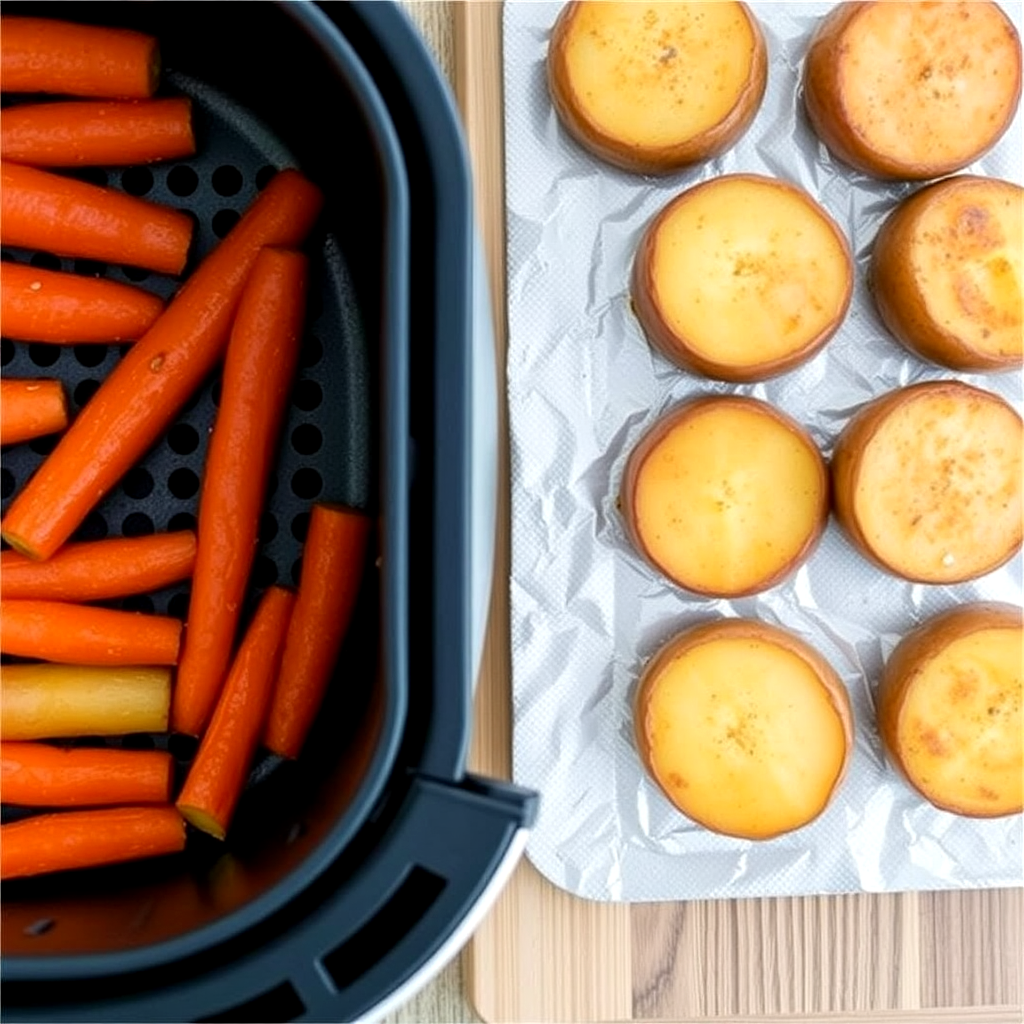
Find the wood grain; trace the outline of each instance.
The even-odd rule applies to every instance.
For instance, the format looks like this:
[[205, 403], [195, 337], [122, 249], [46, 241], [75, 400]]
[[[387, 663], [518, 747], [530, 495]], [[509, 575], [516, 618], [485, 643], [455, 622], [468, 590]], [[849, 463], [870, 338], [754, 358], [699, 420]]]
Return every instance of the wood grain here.
[[[464, 966], [475, 1008], [489, 1021], [754, 1021], [863, 1021], [875, 1024], [922, 1022], [1020, 1022], [1022, 1018], [1022, 894], [1019, 890], [847, 896], [633, 905], [587, 903], [564, 894], [524, 863], [472, 942]], [[506, 352], [501, 3], [474, 1], [453, 5], [456, 86], [473, 160], [479, 212], [491, 271], [500, 367]], [[479, 772], [507, 777], [510, 773], [511, 709], [507, 585], [496, 586], [492, 602], [490, 628], [477, 703], [472, 763]], [[495, 578], [503, 585], [508, 577], [509, 522], [502, 519]], [[499, 477], [507, 482], [507, 449]], [[499, 507], [509, 508], [506, 487]]]

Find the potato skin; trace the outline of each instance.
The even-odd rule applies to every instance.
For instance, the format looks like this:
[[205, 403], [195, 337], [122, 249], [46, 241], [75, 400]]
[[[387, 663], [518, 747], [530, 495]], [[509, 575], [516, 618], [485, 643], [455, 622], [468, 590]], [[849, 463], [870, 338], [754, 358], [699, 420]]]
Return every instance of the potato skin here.
[[571, 0], [562, 9], [552, 29], [547, 60], [547, 80], [553, 104], [563, 126], [580, 145], [602, 160], [628, 172], [649, 175], [664, 175], [719, 155], [737, 142], [754, 119], [761, 105], [767, 84], [767, 49], [758, 21], [744, 2], [739, 4], [749, 22], [755, 42], [749, 77], [735, 106], [722, 121], [689, 140], [672, 146], [654, 147], [636, 147], [604, 132], [587, 114], [572, 88], [567, 57], [567, 43], [581, 0]]
[[[829, 150], [841, 160], [855, 169], [877, 178], [901, 180], [923, 180], [940, 177], [958, 170], [971, 161], [957, 161], [944, 164], [904, 163], [890, 159], [870, 148], [853, 132], [845, 110], [841, 87], [837, 73], [839, 58], [845, 44], [844, 36], [864, 10], [873, 6], [879, 0], [848, 0], [838, 4], [821, 21], [812, 37], [806, 57], [803, 84], [805, 109], [816, 133]], [[998, 131], [993, 133], [992, 146], [1007, 128], [1015, 113], [1015, 105]], [[1020, 96], [1020, 74], [1018, 66], [1017, 95]], [[980, 151], [971, 160], [982, 156]]]
[[[983, 630], [1019, 627], [1022, 619], [1021, 609], [1007, 603], [993, 602], [976, 602], [948, 610], [931, 618], [906, 635], [896, 647], [884, 667], [876, 697], [876, 715], [878, 730], [888, 757], [908, 784], [920, 793], [907, 770], [903, 759], [898, 736], [900, 717], [907, 694], [920, 669], [944, 648], [962, 638]], [[961, 808], [938, 801], [921, 793], [922, 797], [941, 809], [958, 814], [966, 814]], [[971, 813], [971, 817], [1004, 817], [1005, 811], [998, 814]]]
[[[709, 378], [732, 383], [748, 383], [761, 381], [783, 374], [809, 360], [826, 345], [843, 323], [852, 297], [854, 283], [853, 260], [848, 240], [826, 211], [821, 209], [847, 257], [847, 273], [844, 299], [836, 319], [800, 349], [785, 356], [749, 367], [738, 367], [712, 360], [694, 349], [674, 332], [665, 319], [654, 297], [654, 261], [657, 236], [662, 223], [670, 217], [675, 206], [701, 190], [711, 187], [724, 179], [719, 176], [688, 189], [665, 206], [646, 229], [634, 258], [631, 277], [631, 296], [632, 308], [650, 344], [660, 353], [683, 370]], [[726, 176], [731, 180], [771, 185], [794, 194], [805, 200], [811, 199], [804, 191], [784, 181], [753, 174], [736, 174]]]
[[[684, 630], [672, 638], [655, 654], [644, 668], [637, 690], [634, 707], [634, 734], [639, 755], [648, 775], [664, 790], [654, 768], [652, 748], [646, 711], [649, 704], [650, 694], [663, 667], [685, 651], [717, 639], [756, 640], [772, 644], [793, 653], [810, 666], [825, 688], [842, 726], [845, 743], [843, 762], [834, 784], [817, 817], [826, 809], [845, 778], [849, 768], [854, 742], [854, 719], [848, 692], [836, 672], [824, 657], [812, 647], [787, 631], [758, 621], [742, 619], [725, 619], [705, 622]], [[770, 839], [791, 830], [787, 829], [756, 838]], [[737, 839], [750, 837], [733, 833], [718, 833], [735, 835]], [[704, 827], [708, 827], [705, 823], [693, 818]]]
[[924, 359], [952, 369], [967, 372], [1003, 372], [1020, 368], [1020, 356], [985, 353], [965, 344], [962, 339], [929, 316], [924, 296], [913, 274], [908, 272], [908, 257], [918, 217], [945, 192], [953, 192], [966, 183], [987, 182], [985, 178], [969, 175], [960, 175], [927, 186], [899, 204], [882, 225], [875, 240], [870, 274], [873, 294], [880, 315], [887, 328], [904, 347]]
[[[830, 469], [834, 515], [851, 541], [864, 557], [886, 572], [914, 582], [931, 583], [936, 581], [911, 576], [884, 561], [874, 550], [858, 523], [854, 511], [854, 501], [864, 452], [880, 426], [892, 411], [909, 397], [918, 392], [983, 395], [987, 398], [999, 397], [959, 381], [923, 382], [896, 389], [868, 403], [857, 412], [841, 433], [834, 448]], [[1011, 559], [1017, 551], [1015, 546], [999, 561], [983, 569], [972, 578], [987, 574]]]
[[619, 506], [627, 535], [635, 550], [654, 568], [677, 586], [682, 586], [665, 572], [644, 543], [637, 522], [636, 493], [639, 476], [648, 457], [668, 433], [687, 418], [708, 405], [746, 409], [753, 407], [770, 416], [802, 439], [815, 454], [818, 467], [821, 499], [818, 515], [818, 527], [795, 556], [775, 573], [747, 589], [726, 595], [690, 584], [685, 587], [689, 592], [709, 597], [743, 597], [759, 593], [779, 583], [808, 558], [818, 544], [826, 526], [829, 512], [829, 479], [827, 467], [817, 446], [800, 425], [776, 408], [758, 399], [734, 395], [697, 397], [685, 401], [658, 419], [635, 446], [628, 459], [620, 487]]

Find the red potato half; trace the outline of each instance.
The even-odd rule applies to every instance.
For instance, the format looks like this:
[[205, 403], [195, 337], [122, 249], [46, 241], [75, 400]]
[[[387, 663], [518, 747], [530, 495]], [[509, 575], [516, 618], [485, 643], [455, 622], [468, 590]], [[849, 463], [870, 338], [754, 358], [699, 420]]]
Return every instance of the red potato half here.
[[634, 310], [651, 345], [681, 368], [711, 378], [732, 382], [759, 381], [784, 373], [812, 358], [838, 330], [850, 305], [853, 285], [853, 262], [848, 243], [836, 223], [810, 195], [789, 183], [762, 176], [745, 174], [718, 177], [683, 192], [662, 210], [645, 232], [633, 263], [631, 292]]
[[819, 137], [836, 156], [856, 169], [875, 177], [914, 180], [936, 178], [962, 169], [988, 151], [1010, 126], [1021, 95], [1021, 48], [1015, 28], [997, 4], [983, 0], [959, 2], [840, 2], [821, 22], [809, 45], [804, 72], [804, 99], [808, 116]]
[[707, 623], [685, 630], [666, 644], [647, 665], [638, 688], [634, 717], [637, 746], [646, 770], [677, 809], [708, 829], [730, 836], [758, 840], [769, 839], [809, 824], [825, 810], [845, 776], [853, 744], [853, 716], [847, 690], [826, 660], [811, 647], [785, 630], [754, 621], [733, 619]]
[[826, 466], [813, 440], [791, 419], [760, 400], [737, 396], [699, 398], [679, 406], [658, 420], [638, 442], [627, 462], [620, 493], [620, 506], [628, 536], [637, 551], [653, 566], [682, 588], [707, 596], [734, 597], [758, 593], [782, 581], [810, 556], [825, 526], [828, 513], [828, 482]]
[[893, 391], [862, 407], [838, 438], [831, 465], [835, 516], [861, 553], [887, 571], [914, 582], [948, 584], [978, 578], [1005, 563], [1020, 549], [1022, 537], [1022, 421], [1014, 409], [999, 396], [957, 381], [925, 382]]
[[1021, 812], [1024, 799], [1024, 724], [1022, 717], [1022, 662], [1024, 658], [1021, 609], [1005, 603], [974, 603], [935, 616], [903, 639], [887, 662], [877, 694], [878, 729], [890, 758], [911, 785], [935, 806], [953, 813], [976, 817], [994, 817]]
[[875, 301], [886, 326], [903, 345], [921, 357], [955, 370], [985, 372], [1020, 369], [1024, 342], [1024, 286], [1021, 281], [1024, 258], [1024, 189], [1014, 183], [972, 176], [958, 176], [928, 186], [900, 204], [881, 227], [874, 246], [872, 272]]
[[744, 3], [594, 2], [574, 0], [564, 6], [552, 30], [547, 61], [548, 84], [554, 107], [566, 129], [582, 146], [601, 159], [625, 170], [645, 174], [664, 174], [717, 155], [732, 146], [748, 128], [760, 107], [767, 81], [767, 48], [755, 17]]

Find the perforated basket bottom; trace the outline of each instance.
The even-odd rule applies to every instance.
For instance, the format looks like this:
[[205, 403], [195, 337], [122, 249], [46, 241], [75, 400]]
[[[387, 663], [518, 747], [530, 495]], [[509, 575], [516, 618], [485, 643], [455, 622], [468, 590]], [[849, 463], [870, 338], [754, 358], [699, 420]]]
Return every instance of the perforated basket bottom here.
[[[302, 548], [312, 501], [333, 501], [367, 509], [372, 499], [372, 382], [367, 347], [352, 286], [336, 239], [321, 234], [306, 247], [313, 256], [307, 318], [300, 361], [261, 524], [259, 547], [248, 596], [250, 607], [266, 585], [298, 583]], [[278, 168], [296, 165], [290, 154], [251, 114], [223, 96], [183, 76], [170, 75], [172, 88], [192, 96], [198, 153], [193, 159], [148, 167], [79, 171], [75, 176], [190, 212], [196, 220], [195, 239], [187, 273], [229, 230]], [[159, 441], [87, 518], [72, 539], [83, 540], [194, 528], [206, 447], [219, 400], [219, 374], [212, 375]], [[57, 378], [63, 382], [74, 414], [81, 409], [127, 350], [127, 346], [22, 344], [2, 339], [2, 375], [14, 378]], [[167, 298], [176, 290], [179, 281], [139, 269], [57, 257], [50, 253], [4, 248], [3, 258], [49, 269], [61, 269], [139, 285]], [[5, 449], [2, 458], [2, 511], [58, 441], [50, 437]], [[187, 617], [189, 585], [181, 584], [156, 593], [109, 602], [109, 606]], [[87, 738], [74, 742], [139, 748], [168, 747], [167, 736], [138, 735], [103, 741]], [[194, 741], [172, 736], [169, 745], [183, 771], [194, 751]], [[251, 781], [264, 779], [275, 763], [265, 758], [254, 769]]]

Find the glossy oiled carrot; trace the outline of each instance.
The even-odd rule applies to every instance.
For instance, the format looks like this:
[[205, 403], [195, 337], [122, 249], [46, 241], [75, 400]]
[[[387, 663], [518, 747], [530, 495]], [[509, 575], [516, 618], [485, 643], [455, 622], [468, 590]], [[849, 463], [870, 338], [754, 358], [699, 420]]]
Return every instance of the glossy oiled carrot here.
[[297, 757], [317, 713], [333, 671], [359, 591], [371, 521], [364, 513], [339, 506], [318, 504], [312, 509], [305, 545], [297, 600], [288, 631], [281, 669], [275, 688], [263, 743], [272, 751], [289, 758]]
[[280, 587], [271, 587], [265, 593], [237, 653], [210, 723], [177, 801], [177, 808], [192, 825], [220, 839], [225, 836], [262, 732], [294, 602], [294, 594]]
[[228, 671], [238, 618], [255, 552], [261, 510], [299, 350], [305, 306], [307, 261], [299, 252], [268, 248], [260, 253], [244, 291], [233, 326], [225, 360], [220, 405], [209, 444], [198, 513], [198, 546], [190, 601], [187, 634], [173, 699], [172, 726], [176, 731], [199, 736], [208, 721]]
[[196, 536], [188, 530], [129, 538], [114, 538], [97, 541], [67, 544], [45, 562], [35, 561], [13, 550], [0, 551], [0, 593], [7, 599], [35, 599], [77, 602], [97, 601], [158, 590], [191, 575], [196, 554]]
[[39, 807], [83, 807], [119, 804], [166, 804], [170, 801], [174, 767], [173, 758], [167, 752], [155, 750], [146, 751], [80, 748], [68, 749], [32, 742], [0, 742], [0, 793], [5, 804]]
[[160, 66], [158, 43], [154, 37], [126, 29], [91, 26], [35, 17], [5, 16], [0, 19], [0, 89], [4, 92], [39, 92], [110, 98], [143, 98], [152, 95], [158, 83]]
[[0, 879], [4, 880], [59, 871], [121, 862], [177, 852], [185, 848], [185, 822], [173, 807], [123, 807], [40, 815], [0, 827]]
[[261, 246], [301, 244], [323, 205], [320, 190], [295, 170], [278, 173], [231, 232], [194, 272], [147, 334], [134, 345], [86, 405], [64, 437], [13, 502], [2, 524], [2, 536], [15, 548], [34, 558], [48, 558], [73, 532], [96, 503], [149, 448], [223, 355], [232, 320], [243, 288]]
[[35, 341], [60, 344], [103, 343], [137, 340], [149, 329], [163, 310], [163, 301], [157, 296], [144, 290], [110, 280], [54, 271], [39, 270], [29, 265], [4, 261], [0, 266], [0, 322], [4, 336], [19, 341]]
[[1, 244], [44, 250], [64, 256], [81, 257], [136, 266], [168, 274], [179, 274], [184, 269], [192, 237], [193, 219], [184, 212], [50, 172], [4, 161], [0, 165], [0, 237]]
[[33, 663], [0, 666], [0, 740], [29, 740], [83, 736], [110, 736], [141, 732], [164, 732], [168, 727], [171, 684], [171, 669], [160, 667], [107, 667]]
[[66, 399], [62, 384], [56, 380], [28, 380], [4, 378], [0, 383], [0, 444], [6, 445], [19, 443], [62, 430], [68, 425], [68, 412]]
[[62, 602], [35, 600], [9, 600], [5, 598], [0, 601], [0, 652], [68, 664], [95, 665], [174, 665], [177, 661], [182, 623], [176, 618]]
[[64, 167], [109, 165], [124, 166], [191, 156], [195, 151], [190, 100], [184, 96], [164, 99], [135, 101], [78, 101], [21, 105], [0, 111], [0, 152], [5, 160], [41, 167]]

